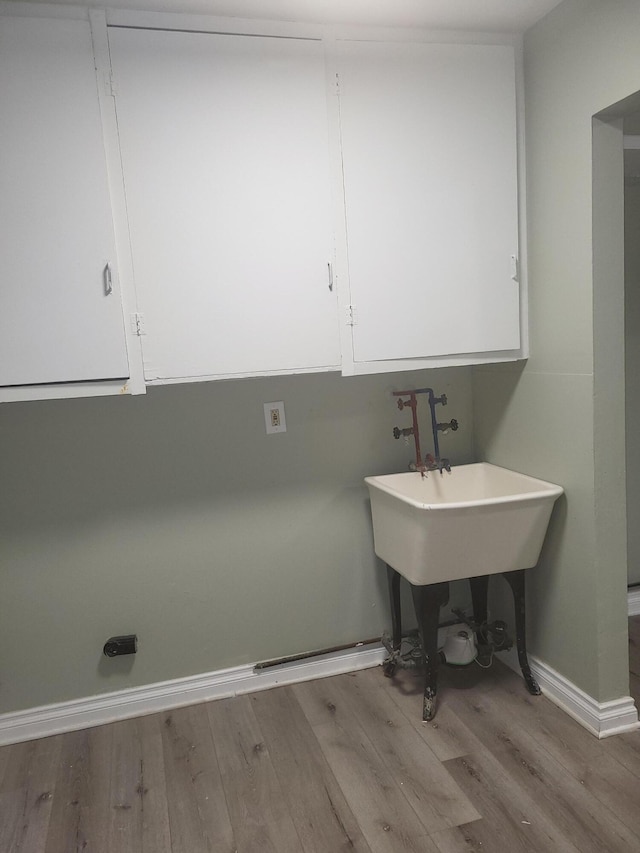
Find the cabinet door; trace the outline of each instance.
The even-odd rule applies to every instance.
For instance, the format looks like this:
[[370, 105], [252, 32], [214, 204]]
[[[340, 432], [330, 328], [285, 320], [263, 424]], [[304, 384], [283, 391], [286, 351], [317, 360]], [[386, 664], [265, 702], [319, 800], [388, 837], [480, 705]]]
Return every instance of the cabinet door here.
[[484, 45], [384, 44], [343, 42], [338, 58], [340, 108], [350, 284], [353, 309], [353, 361], [364, 362], [510, 350], [519, 348], [519, 287], [513, 276], [512, 256], [517, 254], [517, 184], [514, 58], [512, 47]]
[[144, 334], [142, 341], [147, 381], [263, 373], [339, 365], [339, 338], [335, 295], [330, 288], [328, 265], [332, 256], [325, 75], [322, 46], [317, 42], [285, 38], [113, 29], [109, 33], [135, 278]]
[[90, 27], [87, 21], [4, 17], [0, 17], [0, 253], [2, 268], [0, 284], [0, 386], [127, 378], [128, 368], [122, 308], [117, 289], [114, 239]]

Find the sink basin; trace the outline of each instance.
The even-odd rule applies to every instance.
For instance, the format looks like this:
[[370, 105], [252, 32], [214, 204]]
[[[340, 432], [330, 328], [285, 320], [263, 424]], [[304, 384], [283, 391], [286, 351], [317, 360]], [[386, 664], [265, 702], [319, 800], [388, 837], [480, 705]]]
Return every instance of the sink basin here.
[[477, 463], [453, 467], [450, 473], [431, 472], [424, 479], [418, 471], [365, 478], [370, 494], [375, 550], [377, 555], [414, 585], [422, 585], [534, 567], [538, 561], [554, 502], [564, 492], [562, 487], [488, 463]]

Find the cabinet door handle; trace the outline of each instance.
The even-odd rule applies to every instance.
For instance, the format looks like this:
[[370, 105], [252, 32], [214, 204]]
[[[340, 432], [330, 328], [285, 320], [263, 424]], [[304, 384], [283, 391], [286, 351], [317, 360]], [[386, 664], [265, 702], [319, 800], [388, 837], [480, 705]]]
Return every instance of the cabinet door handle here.
[[109, 262], [105, 266], [103, 273], [104, 285], [104, 292], [106, 296], [111, 295], [113, 290], [111, 266]]
[[328, 270], [328, 286], [330, 291], [333, 291], [333, 283], [334, 285], [333, 276], [333, 272], [332, 265], [330, 262], [327, 264]]

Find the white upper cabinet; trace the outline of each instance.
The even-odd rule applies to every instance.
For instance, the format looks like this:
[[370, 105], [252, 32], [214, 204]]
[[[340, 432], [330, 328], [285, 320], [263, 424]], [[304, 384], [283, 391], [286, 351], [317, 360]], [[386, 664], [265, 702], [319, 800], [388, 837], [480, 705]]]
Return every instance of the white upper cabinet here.
[[353, 372], [366, 362], [373, 371], [377, 363], [457, 355], [476, 361], [474, 355], [518, 350], [520, 346], [520, 296], [517, 278], [518, 233], [516, 95], [513, 47], [492, 45], [341, 42], [337, 47], [340, 123], [345, 198], [353, 365]]
[[0, 283], [0, 386], [17, 386], [127, 378], [129, 374], [103, 140], [90, 27], [85, 20], [4, 17], [0, 17], [0, 253], [2, 272]]
[[323, 370], [352, 374], [514, 359], [526, 357], [526, 298], [518, 267], [518, 180], [515, 61], [513, 45], [373, 41], [372, 29], [361, 40], [299, 25], [247, 23], [249, 32], [201, 32], [199, 26], [226, 27], [222, 19], [161, 16], [121, 11], [9, 13], [5, 3], [0, 20], [0, 400], [142, 391], [145, 384]]
[[301, 39], [118, 28], [109, 28], [109, 38], [145, 372], [147, 382], [340, 367], [337, 297], [331, 286], [332, 241], [325, 67], [321, 42]]

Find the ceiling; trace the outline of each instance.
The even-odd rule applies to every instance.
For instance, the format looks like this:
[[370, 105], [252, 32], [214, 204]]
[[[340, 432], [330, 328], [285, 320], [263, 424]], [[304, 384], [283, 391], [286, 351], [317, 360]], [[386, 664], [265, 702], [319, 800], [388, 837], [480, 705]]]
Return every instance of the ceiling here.
[[[61, 0], [67, 5], [197, 13], [233, 17], [332, 24], [353, 24], [398, 27], [422, 27], [434, 29], [457, 29], [504, 32], [523, 32], [559, 4], [561, 0]], [[51, 2], [51, 0], [37, 0], [37, 2]]]

